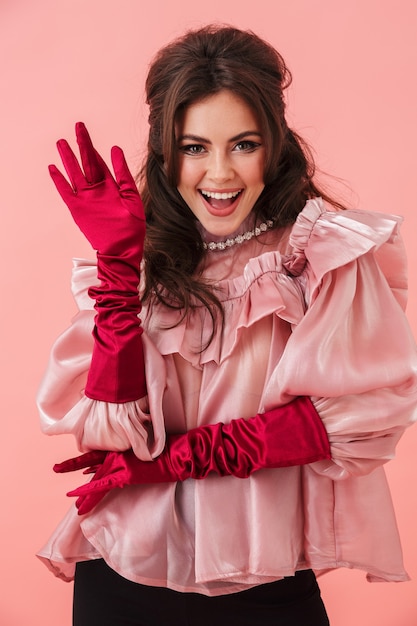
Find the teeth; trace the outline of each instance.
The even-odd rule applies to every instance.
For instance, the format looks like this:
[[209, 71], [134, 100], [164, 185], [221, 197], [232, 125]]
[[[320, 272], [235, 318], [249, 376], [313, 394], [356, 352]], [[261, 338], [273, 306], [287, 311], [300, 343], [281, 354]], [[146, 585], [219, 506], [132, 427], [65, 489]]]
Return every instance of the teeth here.
[[216, 192], [212, 192], [204, 190], [201, 190], [201, 193], [206, 197], [218, 200], [222, 200], [231, 199], [237, 196], [240, 192], [241, 191], [229, 192], [222, 192], [224, 193]]

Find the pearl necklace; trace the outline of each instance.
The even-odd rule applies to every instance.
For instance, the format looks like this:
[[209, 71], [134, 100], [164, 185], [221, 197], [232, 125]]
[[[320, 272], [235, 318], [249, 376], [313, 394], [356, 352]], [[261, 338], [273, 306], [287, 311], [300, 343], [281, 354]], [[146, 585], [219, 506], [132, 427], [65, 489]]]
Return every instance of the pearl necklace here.
[[233, 238], [229, 238], [224, 241], [216, 242], [203, 242], [203, 246], [205, 250], [215, 251], [216, 250], [224, 250], [252, 239], [253, 237], [257, 237], [273, 227], [274, 223], [272, 220], [268, 220], [262, 223], [257, 227], [253, 229], [242, 234], [238, 235]]

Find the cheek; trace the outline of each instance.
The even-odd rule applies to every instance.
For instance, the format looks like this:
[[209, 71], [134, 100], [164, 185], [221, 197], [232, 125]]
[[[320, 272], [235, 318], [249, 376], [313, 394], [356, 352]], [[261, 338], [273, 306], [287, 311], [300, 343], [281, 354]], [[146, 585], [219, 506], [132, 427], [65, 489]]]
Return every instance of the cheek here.
[[257, 186], [263, 186], [265, 178], [265, 172], [263, 163], [257, 163], [251, 166], [253, 167], [248, 167], [244, 175], [244, 177], [248, 185]]
[[255, 154], [253, 159], [243, 164], [242, 163], [241, 175], [244, 176], [248, 184], [256, 185], [260, 184], [263, 185], [265, 177], [265, 159], [263, 155]]
[[198, 182], [199, 178], [199, 169], [197, 163], [186, 160], [179, 163], [178, 180], [178, 186], [194, 186]]

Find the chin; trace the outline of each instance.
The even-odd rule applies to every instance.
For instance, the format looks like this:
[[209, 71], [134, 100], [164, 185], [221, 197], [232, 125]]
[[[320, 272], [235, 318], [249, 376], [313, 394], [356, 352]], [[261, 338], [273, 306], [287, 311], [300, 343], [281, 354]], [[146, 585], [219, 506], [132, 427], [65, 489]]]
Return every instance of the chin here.
[[232, 235], [236, 235], [243, 230], [247, 229], [248, 225], [251, 220], [250, 215], [240, 218], [236, 217], [235, 219], [218, 218], [206, 219], [200, 221], [202, 228], [214, 238], [226, 238]]

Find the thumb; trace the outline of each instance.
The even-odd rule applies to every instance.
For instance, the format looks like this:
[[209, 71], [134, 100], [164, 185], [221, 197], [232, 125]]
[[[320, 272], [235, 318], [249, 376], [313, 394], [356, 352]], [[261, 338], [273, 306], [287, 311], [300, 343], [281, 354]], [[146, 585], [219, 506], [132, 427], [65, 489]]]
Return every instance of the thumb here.
[[116, 181], [118, 185], [121, 196], [126, 199], [131, 199], [136, 201], [130, 208], [131, 213], [138, 218], [143, 220], [145, 219], [143, 206], [136, 183], [129, 169], [122, 149], [117, 146], [113, 146], [111, 150], [111, 158]]
[[116, 181], [122, 193], [125, 191], [133, 191], [138, 193], [136, 184], [127, 164], [123, 151], [119, 146], [113, 146], [111, 150], [111, 159]]

